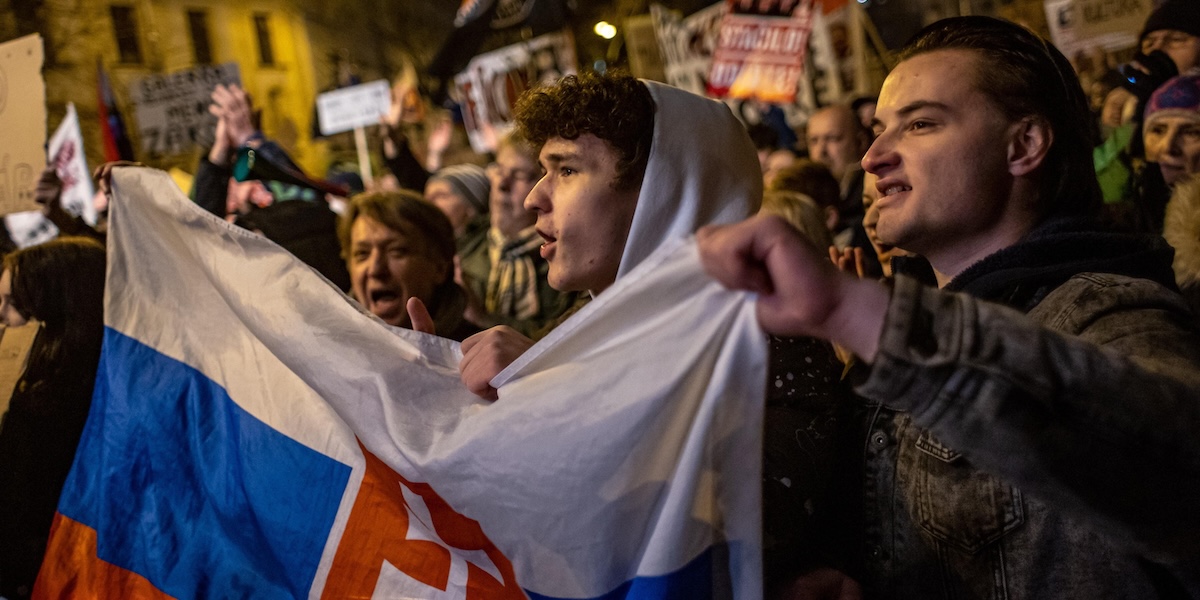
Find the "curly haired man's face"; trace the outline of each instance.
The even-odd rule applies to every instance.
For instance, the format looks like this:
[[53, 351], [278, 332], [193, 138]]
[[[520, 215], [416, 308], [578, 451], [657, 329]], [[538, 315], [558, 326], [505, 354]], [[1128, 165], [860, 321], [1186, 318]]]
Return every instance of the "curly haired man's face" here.
[[630, 229], [641, 186], [626, 190], [616, 190], [618, 154], [609, 143], [589, 133], [572, 140], [553, 138], [544, 143], [539, 159], [546, 173], [526, 199], [525, 207], [537, 214], [537, 231], [545, 240], [540, 253], [549, 263], [548, 281], [553, 288], [562, 291], [588, 291], [600, 293], [615, 281]]

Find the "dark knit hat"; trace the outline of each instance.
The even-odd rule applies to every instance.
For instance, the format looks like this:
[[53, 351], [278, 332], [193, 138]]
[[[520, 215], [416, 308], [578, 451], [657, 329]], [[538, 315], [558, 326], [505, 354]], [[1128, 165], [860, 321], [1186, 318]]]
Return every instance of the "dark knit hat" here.
[[1165, 29], [1181, 31], [1200, 38], [1200, 0], [1166, 0], [1150, 14], [1138, 39], [1143, 39], [1147, 34]]
[[465, 199], [479, 214], [487, 214], [489, 206], [490, 182], [487, 176], [486, 172], [482, 167], [472, 164], [460, 164], [442, 168], [430, 177], [430, 181], [441, 180], [447, 181], [457, 193]]

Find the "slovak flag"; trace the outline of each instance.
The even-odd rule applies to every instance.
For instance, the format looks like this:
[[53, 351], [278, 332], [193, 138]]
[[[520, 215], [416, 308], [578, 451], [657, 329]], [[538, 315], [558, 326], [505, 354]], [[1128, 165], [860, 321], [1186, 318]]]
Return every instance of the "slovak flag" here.
[[636, 598], [761, 598], [760, 513], [760, 453], [766, 350], [749, 295], [727, 291], [703, 275], [694, 244], [678, 242], [652, 256], [496, 377], [500, 400], [486, 403], [466, 392], [458, 378], [459, 347], [452, 341], [386, 326], [272, 242], [213, 217], [189, 201], [164, 172], [123, 167], [113, 171], [104, 347], [89, 421], [61, 498], [35, 598]]

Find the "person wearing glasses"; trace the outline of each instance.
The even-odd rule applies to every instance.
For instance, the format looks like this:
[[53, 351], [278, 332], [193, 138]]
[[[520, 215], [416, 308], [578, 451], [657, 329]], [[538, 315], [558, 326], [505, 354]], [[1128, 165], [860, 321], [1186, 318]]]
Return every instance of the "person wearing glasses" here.
[[486, 167], [490, 185], [489, 203], [490, 229], [472, 246], [459, 248], [462, 286], [470, 292], [466, 318], [482, 328], [505, 325], [532, 337], [577, 302], [577, 295], [560, 293], [549, 286], [547, 281], [548, 265], [539, 252], [542, 241], [535, 228], [536, 214], [524, 208], [524, 200], [543, 175], [533, 148], [521, 137], [511, 134], [498, 144], [495, 161]]
[[1121, 140], [1108, 140], [1096, 153], [1096, 164], [1103, 165], [1099, 170], [1102, 183], [1107, 188], [1106, 201], [1127, 200], [1105, 208], [1112, 211], [1117, 223], [1144, 232], [1161, 232], [1166, 202], [1170, 195], [1170, 185], [1163, 180], [1158, 168], [1144, 168], [1148, 150], [1143, 144], [1144, 126], [1143, 118], [1152, 94], [1169, 80], [1178, 75], [1200, 75], [1200, 3], [1195, 0], [1165, 0], [1148, 17], [1139, 36], [1139, 51], [1130, 62], [1120, 66], [1121, 85], [1136, 98], [1133, 121], [1111, 135]]
[[1168, 55], [1174, 63], [1179, 74], [1200, 74], [1200, 4], [1193, 0], [1166, 0], [1148, 18], [1140, 37], [1141, 54], [1148, 55], [1159, 49]]

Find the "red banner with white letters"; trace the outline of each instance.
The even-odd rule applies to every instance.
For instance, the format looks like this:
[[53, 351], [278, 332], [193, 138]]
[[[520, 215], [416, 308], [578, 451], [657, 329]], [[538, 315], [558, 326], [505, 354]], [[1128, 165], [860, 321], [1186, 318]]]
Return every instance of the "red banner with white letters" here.
[[755, 99], [768, 103], [785, 104], [795, 101], [798, 84], [803, 73], [809, 35], [812, 28], [812, 5], [810, 0], [727, 0], [726, 11], [721, 23], [719, 36], [708, 78], [707, 94], [720, 98]]

